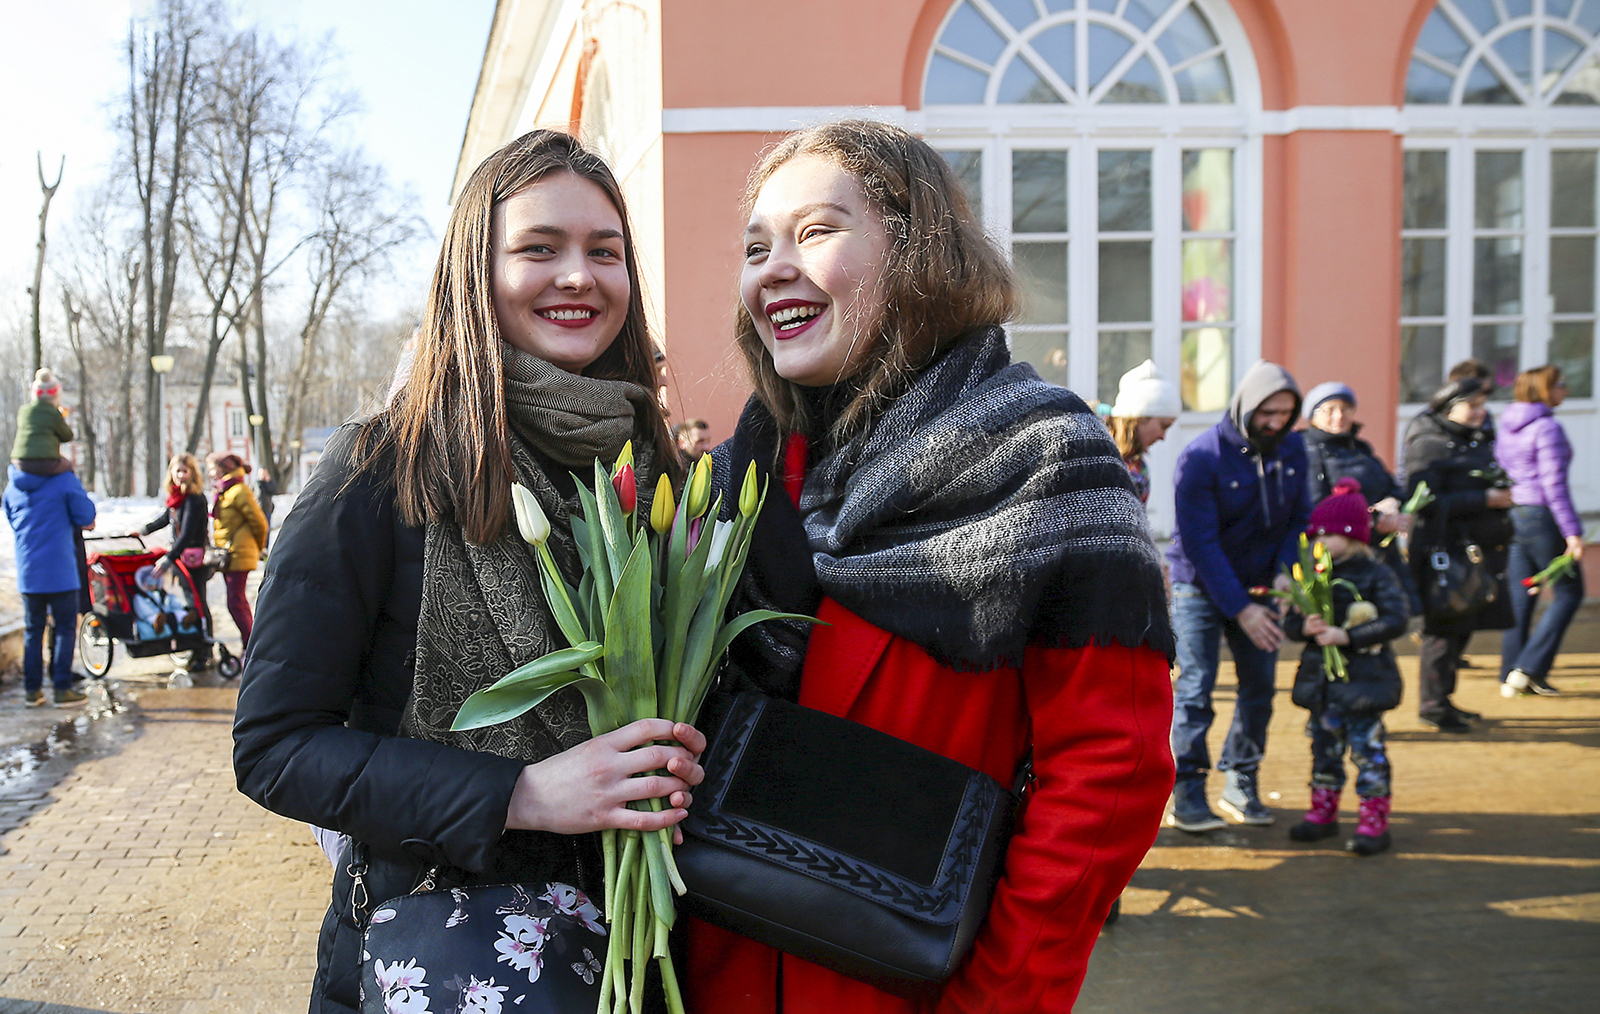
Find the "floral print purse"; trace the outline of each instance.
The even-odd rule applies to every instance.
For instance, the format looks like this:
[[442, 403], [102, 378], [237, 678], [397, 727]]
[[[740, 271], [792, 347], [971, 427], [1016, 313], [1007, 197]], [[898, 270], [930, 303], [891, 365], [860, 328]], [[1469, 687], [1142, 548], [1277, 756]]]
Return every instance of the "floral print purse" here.
[[495, 1014], [567, 1012], [591, 1014], [598, 1006], [607, 935], [599, 911], [583, 892], [563, 883], [475, 886], [430, 890], [386, 900], [373, 908], [363, 940], [361, 979], [361, 1014]]

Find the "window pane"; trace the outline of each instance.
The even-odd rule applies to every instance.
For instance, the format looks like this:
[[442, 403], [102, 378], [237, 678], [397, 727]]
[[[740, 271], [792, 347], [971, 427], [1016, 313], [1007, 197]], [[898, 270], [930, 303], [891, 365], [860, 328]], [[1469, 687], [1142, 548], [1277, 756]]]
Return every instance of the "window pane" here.
[[1475, 227], [1482, 229], [1520, 229], [1523, 224], [1523, 198], [1522, 153], [1518, 151], [1480, 151], [1476, 153], [1475, 208]]
[[1216, 239], [1185, 240], [1182, 245], [1182, 314], [1184, 322], [1224, 322], [1232, 319], [1231, 298], [1231, 241]]
[[[1586, 61], [1586, 65], [1571, 77], [1565, 90], [1554, 101], [1554, 105], [1593, 105], [1600, 104], [1600, 55], [1593, 55]], [[1600, 4], [1594, 4], [1584, 9], [1600, 12]]]
[[994, 66], [1006, 46], [1006, 40], [992, 25], [969, 4], [963, 2], [953, 14], [939, 37], [939, 44], [974, 58], [990, 66]]
[[1121, 376], [1147, 359], [1152, 358], [1152, 340], [1150, 331], [1101, 331], [1098, 336], [1097, 381], [1097, 397], [1102, 402], [1111, 403], [1115, 402]]
[[1018, 243], [1013, 245], [1013, 262], [1023, 296], [1023, 312], [1020, 318], [1021, 323], [1048, 324], [1061, 324], [1067, 321], [1067, 243]]
[[1102, 100], [1106, 103], [1163, 103], [1166, 99], [1164, 83], [1148, 57], [1141, 57], [1125, 72], [1121, 79], [1107, 91]]
[[1151, 319], [1151, 241], [1124, 241], [1120, 242], [1102, 242], [1099, 246], [1099, 321], [1104, 322], [1143, 322]]
[[975, 214], [981, 219], [983, 214], [982, 195], [982, 150], [964, 150], [960, 151], [941, 151], [961, 185]]
[[1002, 79], [997, 95], [997, 102], [1015, 104], [1058, 104], [1064, 101], [1054, 88], [1042, 79], [1020, 55], [1012, 60]]
[[1012, 332], [1010, 336], [1013, 361], [1025, 361], [1033, 365], [1044, 381], [1066, 387], [1069, 381], [1068, 335], [1064, 332]]
[[1500, 22], [1499, 13], [1493, 9], [1493, 0], [1455, 0], [1455, 6], [1473, 25], [1481, 34], [1496, 28]]
[[1448, 152], [1437, 150], [1416, 150], [1405, 152], [1404, 167], [1404, 196], [1403, 229], [1442, 229], [1447, 227], [1448, 167]]
[[1219, 411], [1226, 408], [1231, 397], [1232, 357], [1232, 330], [1223, 328], [1199, 328], [1184, 332], [1180, 354], [1180, 387], [1184, 409], [1192, 411]]
[[1475, 240], [1475, 261], [1473, 306], [1476, 315], [1521, 313], [1521, 251], [1522, 241], [1517, 238]]
[[1524, 29], [1503, 37], [1494, 44], [1494, 49], [1514, 75], [1526, 86], [1531, 80], [1532, 44], [1532, 31]]
[[1520, 101], [1515, 95], [1487, 64], [1480, 60], [1475, 64], [1468, 77], [1462, 100], [1465, 104], [1516, 104]]
[[988, 75], [942, 55], [936, 53], [931, 60], [925, 86], [925, 101], [929, 104], [983, 104]]
[[1416, 43], [1418, 49], [1458, 67], [1470, 50], [1470, 45], [1462, 36], [1443, 12], [1435, 9], [1426, 20]]
[[1091, 24], [1088, 29], [1088, 87], [1093, 89], [1120, 59], [1132, 48], [1132, 42], [1120, 33], [1101, 25]]
[[1039, 232], [1065, 232], [1068, 227], [1066, 194], [1068, 153], [1064, 151], [1030, 151], [1018, 150], [1012, 152], [1012, 172], [1013, 230], [1020, 233]]
[[1551, 203], [1551, 225], [1558, 228], [1565, 227], [1580, 228], [1592, 227], [1596, 224], [1595, 209], [1597, 155], [1593, 150], [1583, 151], [1556, 151], [1551, 154], [1552, 190]]
[[1173, 19], [1157, 41], [1158, 45], [1170, 64], [1178, 64], [1216, 46], [1218, 41], [1203, 17], [1192, 5]]
[[1521, 324], [1474, 324], [1472, 339], [1472, 355], [1489, 366], [1496, 389], [1491, 398], [1495, 400], [1509, 400], [1516, 377], [1519, 371]]
[[1413, 58], [1408, 72], [1405, 95], [1407, 103], [1426, 104], [1448, 104], [1455, 78]]
[[1193, 232], [1232, 231], [1233, 226], [1232, 211], [1233, 182], [1232, 177], [1232, 149], [1202, 149], [1182, 152], [1182, 200], [1183, 230]]
[[1442, 239], [1409, 239], [1402, 242], [1402, 317], [1443, 316], [1445, 312], [1445, 271], [1446, 241]]
[[1591, 237], [1553, 237], [1551, 241], [1550, 264], [1550, 284], [1554, 313], [1587, 313], [1595, 310], [1595, 239]]
[[1593, 358], [1595, 325], [1591, 322], [1566, 322], [1554, 324], [1547, 357], [1550, 363], [1560, 367], [1569, 387], [1569, 396], [1575, 398], [1593, 398]]
[[1130, 22], [1143, 30], [1148, 30], [1165, 11], [1172, 6], [1174, 0], [1128, 0], [1123, 9], [1123, 16]]
[[1101, 150], [1098, 157], [1099, 228], [1103, 231], [1147, 231], [1151, 229], [1151, 152], [1147, 150]]
[[1210, 58], [1183, 70], [1175, 75], [1181, 101], [1188, 103], [1229, 103], [1233, 101], [1230, 76], [1225, 61], [1219, 56]]
[[1553, 30], [1546, 30], [1544, 34], [1545, 42], [1545, 61], [1544, 74], [1540, 83], [1540, 93], [1547, 92], [1580, 52], [1584, 48], [1569, 36]]
[[1008, 21], [1013, 28], [1020, 29], [1025, 28], [1038, 18], [1037, 12], [1030, 0], [989, 0], [990, 5]]
[[1053, 27], [1033, 37], [1028, 44], [1060, 77], [1068, 87], [1076, 87], [1076, 60], [1075, 25], [1069, 23]]
[[1444, 384], [1444, 326], [1429, 325], [1425, 326], [1402, 326], [1401, 331], [1401, 401], [1410, 403], [1427, 401]]

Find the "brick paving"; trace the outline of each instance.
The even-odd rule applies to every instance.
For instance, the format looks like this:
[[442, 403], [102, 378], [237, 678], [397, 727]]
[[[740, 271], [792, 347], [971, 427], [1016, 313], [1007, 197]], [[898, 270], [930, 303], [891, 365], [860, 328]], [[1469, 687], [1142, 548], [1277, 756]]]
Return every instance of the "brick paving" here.
[[[1077, 1011], [1086, 1014], [1505, 1012], [1593, 1012], [1600, 989], [1600, 656], [1566, 654], [1553, 676], [1564, 697], [1501, 700], [1489, 669], [1466, 670], [1458, 701], [1489, 716], [1471, 737], [1446, 737], [1427, 731], [1414, 719], [1415, 659], [1402, 659], [1409, 699], [1389, 720], [1395, 769], [1395, 851], [1368, 859], [1351, 858], [1336, 846], [1290, 846], [1283, 833], [1302, 808], [1309, 763], [1301, 711], [1287, 703], [1292, 662], [1279, 665], [1280, 695], [1261, 783], [1279, 823], [1272, 828], [1233, 828], [1200, 838], [1165, 830], [1125, 895], [1124, 917], [1101, 937]], [[58, 785], [0, 806], [0, 848], [0, 988], [0, 1014], [187, 1014], [304, 1011], [329, 879], [328, 866], [302, 826], [267, 813], [234, 791], [229, 759], [234, 690], [224, 687], [167, 690], [150, 674], [129, 677], [141, 731], [114, 754], [80, 763]], [[1571, 640], [1585, 648], [1600, 648], [1600, 615]], [[1232, 710], [1224, 671], [1214, 749]], [[1492, 658], [1487, 639], [1472, 649], [1481, 665]]]

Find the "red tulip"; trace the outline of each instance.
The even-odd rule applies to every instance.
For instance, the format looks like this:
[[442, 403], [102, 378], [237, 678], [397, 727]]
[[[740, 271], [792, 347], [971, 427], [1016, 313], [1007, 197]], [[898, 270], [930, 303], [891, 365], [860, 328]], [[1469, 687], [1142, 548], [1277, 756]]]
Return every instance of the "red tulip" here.
[[634, 471], [631, 464], [625, 464], [612, 476], [612, 483], [618, 499], [623, 515], [632, 514], [635, 510], [637, 498], [636, 479]]

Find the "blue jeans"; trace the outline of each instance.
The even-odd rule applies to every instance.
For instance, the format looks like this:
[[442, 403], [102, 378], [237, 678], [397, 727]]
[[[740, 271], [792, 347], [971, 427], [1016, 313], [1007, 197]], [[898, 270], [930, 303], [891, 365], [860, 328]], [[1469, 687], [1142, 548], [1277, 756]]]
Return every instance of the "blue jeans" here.
[[1518, 506], [1511, 509], [1514, 537], [1510, 550], [1507, 576], [1515, 623], [1503, 633], [1501, 681], [1514, 669], [1542, 678], [1547, 676], [1569, 625], [1583, 600], [1584, 590], [1581, 568], [1574, 567], [1570, 574], [1552, 585], [1553, 599], [1534, 626], [1533, 619], [1539, 597], [1526, 594], [1521, 582], [1541, 570], [1566, 550], [1565, 541], [1550, 509], [1543, 506]]
[[55, 690], [70, 689], [72, 680], [71, 671], [78, 613], [79, 589], [56, 593], [23, 593], [25, 607], [24, 684], [27, 691], [41, 690], [43, 683], [43, 644], [48, 615], [54, 618], [54, 635], [52, 676]]
[[1215, 715], [1211, 702], [1219, 664], [1221, 636], [1226, 636], [1235, 661], [1238, 689], [1233, 720], [1216, 769], [1253, 772], [1258, 768], [1265, 749], [1268, 726], [1272, 715], [1277, 653], [1259, 650], [1233, 618], [1224, 615], [1203, 589], [1193, 584], [1174, 583], [1172, 593], [1179, 673], [1174, 690], [1174, 719], [1171, 738], [1178, 778], [1203, 777], [1211, 765], [1206, 739]]

